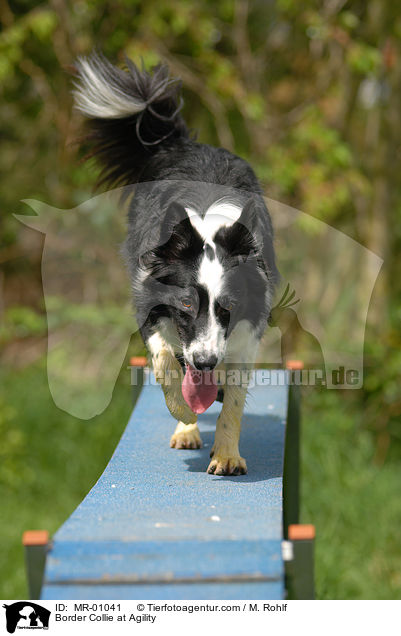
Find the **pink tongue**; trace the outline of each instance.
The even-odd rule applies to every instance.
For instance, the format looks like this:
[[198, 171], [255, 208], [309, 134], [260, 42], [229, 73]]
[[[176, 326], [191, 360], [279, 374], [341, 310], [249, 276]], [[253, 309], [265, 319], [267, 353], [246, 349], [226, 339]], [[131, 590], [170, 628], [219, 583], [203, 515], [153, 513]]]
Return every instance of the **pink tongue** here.
[[185, 400], [194, 413], [199, 414], [203, 413], [217, 399], [218, 388], [215, 379], [213, 371], [207, 371], [201, 372], [188, 365], [186, 371], [182, 385], [182, 393]]

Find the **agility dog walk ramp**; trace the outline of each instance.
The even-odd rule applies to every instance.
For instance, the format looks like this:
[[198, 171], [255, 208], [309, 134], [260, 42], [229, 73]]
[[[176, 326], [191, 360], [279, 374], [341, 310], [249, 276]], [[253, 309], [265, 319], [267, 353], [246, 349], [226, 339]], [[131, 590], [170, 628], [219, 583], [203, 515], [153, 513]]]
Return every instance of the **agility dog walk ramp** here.
[[[248, 474], [240, 476], [218, 476], [205, 473], [214, 437], [215, 423], [222, 404], [215, 403], [197, 420], [204, 446], [199, 450], [177, 450], [168, 447], [175, 423], [167, 409], [162, 391], [149, 370], [144, 368], [145, 382], [126, 429], [108, 465], [98, 481], [83, 501], [45, 547], [47, 554], [40, 599], [284, 599], [287, 595], [282, 539], [287, 539], [287, 524], [298, 522], [297, 475], [293, 476], [293, 495], [283, 521], [283, 473], [286, 424], [292, 419], [295, 446], [288, 457], [297, 465], [298, 443], [298, 408], [289, 385], [290, 371], [256, 370], [244, 412], [240, 446], [242, 456], [248, 460]], [[311, 568], [307, 563], [313, 541], [304, 540], [301, 529], [298, 546], [304, 565], [304, 573]], [[309, 598], [313, 595], [309, 573], [300, 595]], [[293, 543], [284, 541], [284, 558], [294, 559]]]

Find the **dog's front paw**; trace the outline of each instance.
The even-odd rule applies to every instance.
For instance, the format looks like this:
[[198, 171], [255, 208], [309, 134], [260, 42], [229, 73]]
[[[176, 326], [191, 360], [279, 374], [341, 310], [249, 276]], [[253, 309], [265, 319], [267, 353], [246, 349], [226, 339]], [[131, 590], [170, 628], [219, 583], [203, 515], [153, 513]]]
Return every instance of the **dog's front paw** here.
[[199, 430], [196, 424], [189, 424], [187, 425], [180, 423], [177, 427], [176, 431], [172, 436], [170, 440], [170, 447], [178, 449], [198, 449], [202, 447], [202, 441], [200, 435]]
[[218, 455], [219, 454], [213, 454], [213, 458], [208, 467], [207, 473], [211, 474], [220, 475], [242, 475], [247, 473], [247, 467], [245, 459], [239, 456], [231, 456], [227, 457]]

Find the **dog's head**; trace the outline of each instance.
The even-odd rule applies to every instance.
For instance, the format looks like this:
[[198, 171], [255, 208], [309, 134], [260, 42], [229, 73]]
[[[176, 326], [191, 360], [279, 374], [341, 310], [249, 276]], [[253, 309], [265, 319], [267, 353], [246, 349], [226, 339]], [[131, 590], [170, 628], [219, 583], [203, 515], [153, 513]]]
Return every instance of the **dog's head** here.
[[231, 205], [231, 210], [237, 208], [237, 220], [224, 215], [227, 205], [216, 206], [203, 217], [177, 203], [171, 204], [166, 212], [162, 226], [159, 246], [145, 253], [140, 260], [141, 268], [148, 274], [144, 282], [150, 303], [149, 311], [155, 318], [163, 316], [169, 317], [175, 325], [180, 340], [176, 344], [182, 352], [185, 363], [199, 370], [212, 369], [225, 358], [227, 339], [239, 321], [247, 319], [256, 332], [264, 328], [270, 311], [272, 291], [276, 274], [271, 237], [268, 231], [264, 237], [258, 218], [261, 211], [251, 200], [242, 207]]

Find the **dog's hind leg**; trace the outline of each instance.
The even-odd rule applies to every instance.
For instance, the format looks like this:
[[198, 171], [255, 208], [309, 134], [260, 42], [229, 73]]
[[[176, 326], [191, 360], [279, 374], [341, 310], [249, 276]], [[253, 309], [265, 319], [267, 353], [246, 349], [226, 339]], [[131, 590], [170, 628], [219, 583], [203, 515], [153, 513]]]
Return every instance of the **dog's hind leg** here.
[[178, 423], [170, 441], [170, 447], [178, 449], [190, 449], [201, 448], [202, 444], [199, 431], [197, 424], [197, 416], [188, 406], [183, 397], [181, 388], [184, 376], [181, 366], [176, 358], [172, 347], [158, 334], [154, 334], [147, 342], [148, 347], [152, 355], [153, 368], [156, 380], [161, 384], [164, 393], [166, 404], [172, 416], [176, 419]]

